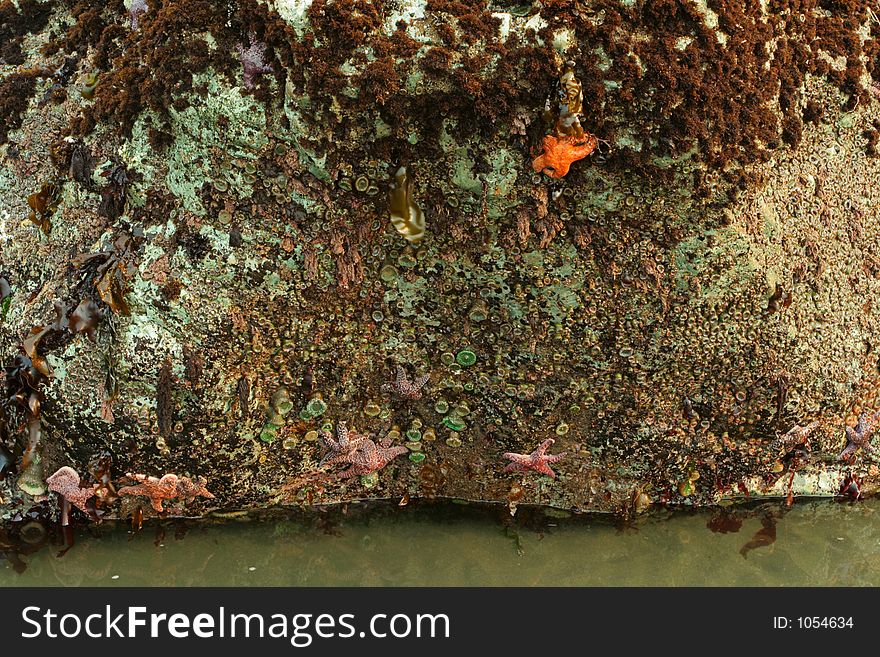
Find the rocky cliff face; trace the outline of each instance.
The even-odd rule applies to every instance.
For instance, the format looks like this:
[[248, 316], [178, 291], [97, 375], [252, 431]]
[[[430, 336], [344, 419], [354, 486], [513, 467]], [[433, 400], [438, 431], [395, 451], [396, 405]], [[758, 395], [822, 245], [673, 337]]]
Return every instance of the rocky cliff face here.
[[[41, 501], [54, 470], [70, 465], [96, 493], [89, 510], [123, 517], [151, 498], [116, 495], [125, 474], [204, 476], [214, 497], [167, 496], [166, 507], [180, 513], [378, 498], [452, 497], [603, 511], [641, 510], [651, 503], [708, 504], [740, 495], [867, 493], [877, 486], [869, 437], [877, 408], [879, 326], [873, 305], [880, 287], [880, 160], [876, 159], [880, 106], [880, 21], [866, 0], [547, 2], [302, 0], [218, 3], [208, 0], [4, 1], [0, 8], [0, 351], [8, 368], [0, 421], [0, 510], [8, 517]], [[554, 143], [574, 145], [573, 120], [595, 138], [585, 157], [544, 169]]]

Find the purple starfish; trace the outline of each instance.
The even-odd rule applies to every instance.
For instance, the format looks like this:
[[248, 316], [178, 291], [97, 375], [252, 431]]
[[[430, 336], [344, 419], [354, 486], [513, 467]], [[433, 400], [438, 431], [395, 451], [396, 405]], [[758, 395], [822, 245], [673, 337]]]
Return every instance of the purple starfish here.
[[404, 399], [416, 400], [422, 397], [421, 390], [429, 380], [430, 374], [421, 375], [410, 381], [404, 368], [398, 364], [396, 371], [396, 377], [394, 382], [383, 386], [383, 389], [392, 391], [397, 397]]
[[270, 73], [274, 70], [265, 60], [267, 44], [256, 40], [255, 34], [251, 31], [249, 38], [251, 45], [247, 48], [241, 43], [236, 44], [236, 50], [243, 68], [243, 80], [244, 84], [247, 89], [253, 89], [255, 85], [255, 81], [258, 76], [265, 73]]
[[787, 454], [799, 445], [806, 445], [808, 437], [814, 430], [820, 426], [819, 421], [814, 421], [805, 426], [796, 425], [783, 435], [777, 437], [770, 445], [772, 451], [779, 453]]
[[503, 454], [503, 457], [512, 461], [505, 469], [505, 472], [526, 471], [530, 470], [556, 478], [555, 474], [548, 464], [557, 462], [565, 456], [566, 452], [556, 455], [547, 455], [546, 452], [555, 441], [554, 439], [550, 438], [540, 444], [532, 453], [527, 455], [509, 452]]
[[334, 439], [331, 432], [321, 431], [319, 435], [324, 445], [328, 447], [330, 451], [320, 462], [320, 466], [342, 462], [351, 463], [350, 459], [359, 446], [368, 437], [353, 432], [349, 432], [345, 422], [338, 422], [336, 430], [338, 439]]
[[381, 469], [396, 457], [407, 452], [407, 448], [403, 446], [391, 446], [392, 439], [387, 437], [377, 445], [370, 437], [348, 432], [343, 422], [337, 429], [338, 440], [334, 440], [327, 432], [322, 432], [322, 439], [330, 448], [332, 452], [321, 461], [321, 466], [336, 463], [347, 463], [351, 466], [337, 476], [342, 479], [360, 475], [368, 475]]
[[856, 452], [861, 448], [866, 454], [870, 455], [874, 452], [869, 442], [877, 419], [880, 418], [880, 410], [871, 415], [868, 412], [862, 413], [856, 426], [854, 427], [846, 427], [847, 444], [838, 456], [838, 460], [852, 461]]
[[128, 13], [130, 18], [131, 28], [134, 32], [138, 29], [139, 23], [139, 17], [147, 12], [149, 8], [146, 0], [132, 0]]
[[339, 474], [339, 478], [347, 478], [359, 475], [368, 475], [381, 469], [397, 456], [407, 453], [407, 448], [403, 446], [391, 446], [392, 439], [385, 437], [378, 446], [371, 438], [364, 438], [358, 445], [354, 452], [346, 461], [352, 464], [350, 468]]

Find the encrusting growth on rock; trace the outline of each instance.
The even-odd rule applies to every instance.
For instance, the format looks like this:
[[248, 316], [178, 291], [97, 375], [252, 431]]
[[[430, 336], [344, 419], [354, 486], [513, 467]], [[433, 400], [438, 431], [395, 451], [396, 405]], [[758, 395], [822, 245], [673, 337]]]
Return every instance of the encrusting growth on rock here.
[[541, 443], [534, 451], [529, 454], [521, 454], [509, 452], [503, 454], [503, 457], [512, 461], [505, 469], [505, 472], [534, 471], [555, 478], [556, 474], [549, 466], [550, 463], [554, 463], [563, 458], [567, 454], [564, 452], [557, 455], [550, 455], [546, 454], [547, 450], [554, 444], [555, 440], [550, 438]]
[[149, 497], [152, 508], [158, 512], [163, 512], [163, 501], [181, 497], [187, 502], [191, 502], [197, 495], [213, 499], [214, 495], [206, 489], [207, 480], [203, 477], [199, 477], [195, 480], [169, 473], [160, 478], [139, 474], [127, 473], [127, 477], [140, 483], [136, 485], [122, 487], [117, 491], [120, 496], [132, 495]]

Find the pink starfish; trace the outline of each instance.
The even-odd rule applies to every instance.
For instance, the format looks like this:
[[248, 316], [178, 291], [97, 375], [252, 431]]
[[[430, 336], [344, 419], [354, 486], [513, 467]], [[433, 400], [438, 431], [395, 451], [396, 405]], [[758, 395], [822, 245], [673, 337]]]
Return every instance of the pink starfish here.
[[256, 35], [252, 32], [248, 35], [252, 44], [246, 48], [239, 42], [235, 47], [241, 63], [243, 67], [243, 81], [246, 89], [254, 89], [256, 78], [260, 75], [266, 73], [270, 73], [274, 70], [265, 60], [267, 44], [256, 40]]
[[343, 462], [351, 463], [350, 459], [361, 444], [368, 437], [353, 432], [349, 432], [345, 422], [339, 422], [336, 427], [337, 439], [334, 439], [331, 433], [322, 430], [319, 435], [322, 441], [331, 451], [320, 461], [320, 466]]
[[796, 425], [786, 433], [778, 437], [770, 445], [772, 451], [786, 454], [799, 445], [806, 445], [809, 435], [821, 425], [818, 421], [814, 421], [805, 426]]
[[90, 517], [94, 514], [94, 510], [89, 510], [86, 506], [86, 502], [96, 494], [96, 485], [89, 487], [80, 487], [80, 477], [78, 473], [69, 466], [63, 466], [46, 480], [48, 485], [49, 490], [59, 494], [72, 505], [87, 513]]
[[555, 474], [548, 464], [557, 462], [565, 456], [566, 452], [556, 455], [547, 455], [546, 452], [555, 441], [554, 439], [550, 438], [540, 444], [532, 453], [527, 455], [509, 452], [503, 454], [503, 457], [512, 461], [505, 469], [505, 472], [527, 471], [531, 470], [555, 478]]
[[351, 467], [339, 474], [339, 478], [348, 478], [359, 475], [368, 475], [381, 469], [398, 456], [407, 452], [407, 448], [403, 446], [397, 446], [391, 447], [391, 439], [386, 437], [378, 446], [371, 438], [363, 437], [352, 452], [343, 458], [339, 458], [338, 461], [350, 463]]
[[393, 383], [384, 385], [382, 389], [392, 391], [398, 398], [414, 400], [422, 398], [421, 390], [429, 380], [430, 374], [421, 375], [410, 381], [404, 368], [398, 364], [396, 371], [396, 377]]
[[130, 17], [131, 29], [134, 31], [138, 30], [140, 16], [146, 13], [149, 8], [146, 0], [132, 0], [132, 2], [128, 12]]
[[846, 432], [847, 444], [838, 456], [838, 460], [850, 462], [854, 459], [855, 453], [861, 448], [866, 454], [870, 455], [874, 452], [869, 442], [877, 421], [880, 416], [880, 411], [876, 411], [873, 415], [867, 412], [862, 413], [855, 428], [846, 426]]

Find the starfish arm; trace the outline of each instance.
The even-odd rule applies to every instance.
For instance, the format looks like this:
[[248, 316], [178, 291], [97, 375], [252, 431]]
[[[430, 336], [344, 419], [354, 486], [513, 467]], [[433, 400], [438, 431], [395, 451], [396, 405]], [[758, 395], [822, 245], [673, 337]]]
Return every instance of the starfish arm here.
[[337, 477], [341, 479], [345, 479], [364, 474], [366, 474], [363, 467], [356, 464], [354, 464], [346, 470], [342, 472]]
[[554, 444], [555, 440], [551, 438], [548, 438], [540, 444], [538, 448], [533, 452], [534, 455], [539, 456], [543, 456], [550, 447]]
[[548, 476], [555, 479], [556, 475], [554, 471], [544, 462], [536, 463], [533, 468], [535, 471]]
[[540, 173], [544, 170], [546, 165], [545, 162], [545, 157], [543, 154], [533, 159], [532, 163], [533, 169], [536, 173]]
[[378, 447], [372, 439], [365, 439], [355, 453], [353, 462], [364, 466], [368, 466], [371, 464], [376, 462], [379, 456]]
[[341, 447], [345, 447], [349, 445], [349, 434], [347, 426], [344, 422], [339, 422], [336, 429], [338, 438], [338, 445]]
[[842, 461], [847, 460], [850, 456], [854, 454], [858, 448], [856, 444], [849, 440], [847, 444], [844, 448], [838, 455], [838, 460]]
[[320, 461], [319, 466], [320, 467], [342, 462], [350, 462], [350, 454], [346, 452], [336, 451], [328, 454]]
[[125, 486], [118, 489], [117, 494], [123, 496], [127, 495], [134, 496], [147, 496], [146, 487], [142, 485], [136, 485], [132, 486]]
[[334, 451], [339, 451], [340, 447], [339, 443], [327, 432], [322, 431], [319, 435], [322, 441], [330, 450]]
[[408, 452], [407, 448], [403, 446], [394, 446], [396, 447], [384, 448], [380, 451], [380, 456], [383, 461], [382, 467], [395, 458]]
[[514, 462], [515, 464], [526, 465], [532, 461], [530, 455], [527, 455], [515, 453], [504, 453], [502, 458], [508, 459]]
[[568, 453], [564, 452], [556, 455], [548, 455], [544, 457], [545, 461], [550, 463], [554, 463], [560, 460]]
[[86, 506], [86, 502], [95, 495], [94, 488], [89, 488], [85, 489], [81, 489], [81, 492], [75, 492], [69, 497], [68, 501], [75, 505], [79, 509], [88, 513], [89, 511]]
[[544, 173], [549, 176], [556, 179], [560, 179], [566, 176], [569, 171], [570, 165], [562, 161], [557, 161], [546, 167]]

